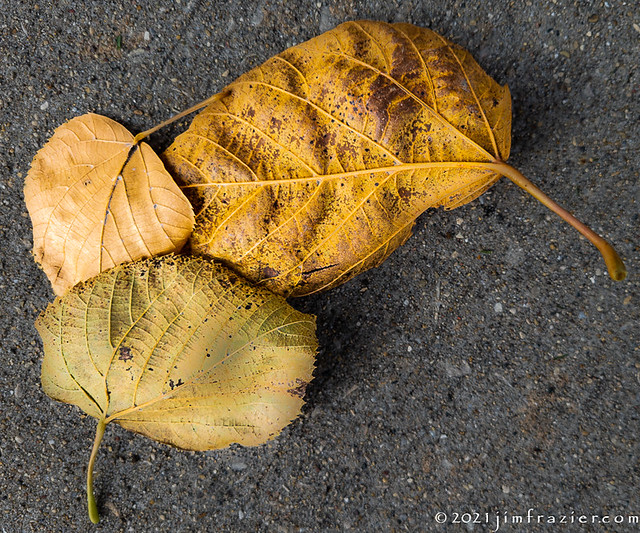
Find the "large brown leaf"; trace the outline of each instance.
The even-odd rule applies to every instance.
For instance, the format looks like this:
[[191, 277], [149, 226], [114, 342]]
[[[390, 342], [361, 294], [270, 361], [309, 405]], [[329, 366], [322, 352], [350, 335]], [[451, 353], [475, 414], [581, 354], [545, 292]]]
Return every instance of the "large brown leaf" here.
[[152, 149], [145, 143], [137, 145], [132, 134], [121, 125], [106, 117], [90, 113], [75, 118], [57, 128], [50, 140], [35, 156], [25, 183], [25, 199], [33, 224], [34, 255], [49, 278], [56, 294], [61, 295], [74, 285], [118, 264], [180, 250], [189, 238], [193, 225], [193, 212], [189, 203]]
[[226, 87], [224, 97], [208, 106], [162, 156], [196, 210], [196, 224], [191, 240], [194, 251], [221, 259], [248, 278], [282, 294], [298, 296], [330, 288], [379, 263], [409, 237], [415, 218], [429, 207], [453, 208], [474, 199], [500, 177], [492, 163], [506, 160], [509, 154], [511, 114], [509, 90], [493, 81], [466, 51], [433, 32], [407, 24], [390, 24], [363, 21], [346, 23], [318, 37], [280, 53]]

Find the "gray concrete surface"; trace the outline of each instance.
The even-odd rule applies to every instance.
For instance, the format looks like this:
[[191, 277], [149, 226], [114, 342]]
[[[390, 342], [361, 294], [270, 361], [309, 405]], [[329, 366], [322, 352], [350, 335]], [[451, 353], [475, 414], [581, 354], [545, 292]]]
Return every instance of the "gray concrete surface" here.
[[[627, 516], [640, 514], [639, 390], [640, 386], [639, 336], [640, 10], [636, 1], [361, 1], [88, 1], [3, 1], [0, 10], [0, 516], [0, 532], [146, 531], [490, 531], [501, 518], [499, 531], [637, 531]], [[94, 529], [86, 515], [84, 481], [95, 422], [72, 407], [52, 402], [41, 391], [39, 378], [42, 349], [32, 321], [53, 297], [48, 282], [31, 259], [31, 227], [22, 196], [23, 181], [33, 155], [62, 121], [89, 111], [106, 114], [138, 132], [212, 94], [241, 73], [287, 47], [317, 35], [343, 21], [362, 18], [409, 22], [432, 28], [468, 48], [491, 75], [510, 86], [514, 102], [513, 150], [510, 162], [617, 245], [631, 274], [626, 282], [610, 282], [597, 251], [551, 213], [504, 179], [476, 202], [451, 212], [428, 212], [419, 219], [414, 236], [382, 266], [329, 293], [292, 303], [319, 316], [321, 351], [303, 415], [276, 440], [255, 450], [238, 447], [211, 453], [184, 453], [117, 428], [109, 426], [96, 467], [96, 490], [103, 521]], [[579, 525], [579, 515], [622, 516], [624, 524]], [[150, 138], [159, 151], [184, 127], [184, 121]], [[526, 524], [528, 510], [546, 520], [566, 514], [573, 524]], [[475, 511], [479, 524], [451, 524], [457, 516], [467, 522]], [[525, 525], [503, 524], [522, 514]], [[446, 524], [437, 524], [436, 513], [447, 513]]]

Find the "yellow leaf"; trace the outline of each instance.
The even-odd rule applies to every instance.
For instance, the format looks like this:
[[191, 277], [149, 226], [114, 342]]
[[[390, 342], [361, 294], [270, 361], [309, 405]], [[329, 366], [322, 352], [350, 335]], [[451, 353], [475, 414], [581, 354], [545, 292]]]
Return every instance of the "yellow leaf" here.
[[42, 381], [45, 392], [54, 399], [77, 405], [90, 415], [184, 449], [201, 450], [223, 447], [235, 442], [245, 445], [257, 445], [274, 436], [300, 412], [304, 387], [310, 381], [316, 347], [314, 318], [295, 311], [281, 298], [264, 289], [256, 289], [223, 267], [206, 259], [181, 256], [167, 256], [121, 265], [75, 287], [62, 297], [58, 297], [37, 320], [36, 326], [43, 340], [45, 352], [42, 368]]
[[348, 23], [279, 54], [226, 87], [227, 96], [209, 105], [163, 155], [164, 161], [196, 208], [196, 224], [191, 240], [194, 251], [221, 259], [248, 278], [282, 294], [298, 296], [330, 288], [379, 263], [409, 237], [415, 218], [429, 207], [455, 208], [477, 197], [500, 177], [488, 164], [509, 156], [511, 112], [509, 91], [485, 74], [468, 52], [431, 31], [406, 24], [389, 24], [365, 21]]
[[51, 281], [56, 294], [61, 295], [74, 285], [118, 264], [180, 250], [189, 238], [194, 222], [192, 208], [157, 156], [147, 144], [135, 144], [133, 135], [115, 121], [99, 115], [87, 114], [75, 118], [59, 127], [49, 141], [35, 156], [25, 184], [25, 200], [33, 223], [34, 255]]
[[205, 259], [182, 256], [166, 256], [158, 258], [121, 265], [74, 287], [66, 295], [57, 298], [37, 320], [36, 326], [42, 338], [45, 352], [42, 367], [42, 382], [45, 392], [54, 399], [76, 405], [100, 421], [88, 471], [89, 505], [92, 520], [98, 520], [91, 489], [93, 462], [106, 424], [113, 421], [130, 430], [185, 449], [204, 450], [226, 447], [233, 442], [253, 447], [274, 437], [300, 413], [306, 384], [311, 380], [317, 344], [315, 333], [315, 317], [295, 311], [283, 298], [263, 289], [256, 289], [224, 267]]

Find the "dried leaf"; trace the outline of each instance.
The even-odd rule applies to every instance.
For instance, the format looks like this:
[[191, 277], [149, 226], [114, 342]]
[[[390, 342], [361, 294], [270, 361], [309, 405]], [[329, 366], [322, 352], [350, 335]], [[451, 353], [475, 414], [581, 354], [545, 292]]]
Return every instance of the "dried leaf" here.
[[59, 127], [49, 141], [35, 156], [25, 184], [25, 200], [33, 223], [34, 255], [51, 281], [56, 294], [61, 295], [74, 285], [118, 264], [180, 250], [187, 240], [193, 227], [193, 212], [189, 203], [165, 169], [159, 158], [147, 144], [135, 144], [133, 136], [122, 126], [109, 118], [93, 114], [87, 114], [75, 118]]
[[42, 338], [45, 352], [42, 367], [42, 382], [45, 392], [54, 399], [76, 405], [100, 421], [88, 470], [89, 508], [92, 521], [99, 520], [91, 489], [93, 464], [106, 424], [113, 421], [130, 430], [185, 449], [204, 450], [225, 447], [234, 442], [253, 447], [274, 437], [300, 413], [306, 384], [311, 380], [317, 343], [315, 335], [315, 318], [296, 311], [281, 298], [264, 289], [256, 289], [224, 267], [202, 258], [166, 256], [119, 266], [73, 288], [64, 297], [58, 297], [37, 320], [36, 326]]
[[509, 90], [493, 81], [466, 51], [431, 31], [406, 24], [351, 22], [281, 53], [226, 87], [227, 96], [208, 106], [162, 156], [168, 167], [196, 208], [196, 224], [191, 240], [194, 251], [221, 259], [248, 278], [282, 294], [298, 296], [330, 288], [379, 263], [409, 237], [415, 218], [429, 207], [455, 208], [478, 196], [500, 177], [498, 171], [487, 164], [507, 159], [509, 154], [511, 113]]
[[42, 370], [42, 381], [45, 392], [54, 399], [77, 405], [92, 417], [116, 422], [128, 429], [185, 449], [202, 450], [223, 447], [235, 442], [245, 445], [257, 445], [274, 436], [300, 412], [304, 387], [310, 381], [316, 347], [314, 318], [294, 310], [281, 298], [263, 289], [255, 289], [222, 266], [201, 258], [165, 256], [160, 258], [121, 265], [75, 287], [63, 297], [58, 297], [35, 323], [45, 348]]

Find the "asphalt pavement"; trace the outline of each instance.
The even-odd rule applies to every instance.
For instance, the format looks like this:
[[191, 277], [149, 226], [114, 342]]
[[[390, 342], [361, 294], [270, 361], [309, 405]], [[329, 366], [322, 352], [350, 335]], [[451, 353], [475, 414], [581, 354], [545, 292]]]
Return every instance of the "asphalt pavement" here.
[[[636, 1], [512, 1], [319, 0], [246, 2], [182, 0], [88, 2], [3, 1], [0, 23], [0, 532], [124, 531], [323, 532], [519, 531], [637, 531], [640, 512], [640, 207], [640, 9]], [[92, 527], [85, 506], [85, 473], [96, 421], [45, 396], [40, 385], [41, 343], [32, 323], [53, 297], [49, 282], [31, 258], [31, 226], [21, 190], [32, 158], [60, 123], [87, 111], [107, 115], [137, 133], [218, 91], [236, 77], [288, 47], [313, 37], [344, 21], [359, 19], [409, 22], [435, 30], [471, 51], [491, 76], [510, 87], [513, 100], [513, 145], [509, 162], [615, 245], [630, 271], [626, 281], [612, 282], [596, 249], [553, 214], [504, 178], [478, 200], [451, 212], [430, 211], [419, 217], [413, 236], [382, 265], [325, 294], [290, 301], [297, 308], [317, 315], [320, 353], [302, 416], [266, 446], [200, 453], [180, 451], [109, 425], [97, 460], [95, 486], [102, 522]], [[149, 138], [159, 153], [189, 122], [184, 119]]]

